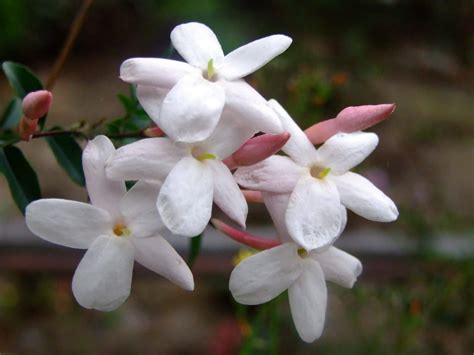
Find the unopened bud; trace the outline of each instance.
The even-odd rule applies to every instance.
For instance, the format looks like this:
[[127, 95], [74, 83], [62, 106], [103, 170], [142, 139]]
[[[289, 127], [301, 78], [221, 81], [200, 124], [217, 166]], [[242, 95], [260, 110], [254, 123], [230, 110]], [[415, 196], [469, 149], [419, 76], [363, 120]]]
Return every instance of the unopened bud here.
[[240, 243], [251, 247], [260, 250], [269, 249], [282, 244], [280, 241], [267, 239], [260, 237], [255, 236], [247, 232], [234, 228], [229, 225], [218, 219], [215, 218], [210, 220], [215, 228], [228, 236], [232, 239]]
[[366, 129], [386, 119], [395, 109], [395, 104], [381, 104], [379, 105], [369, 105], [348, 107], [341, 111], [335, 118], [320, 122], [312, 126], [305, 130], [305, 133], [313, 144], [319, 144], [324, 142], [335, 134], [340, 132], [349, 133]]
[[147, 137], [161, 137], [165, 135], [165, 134], [160, 128], [156, 126], [157, 127], [150, 127], [144, 130], [143, 134]]
[[50, 91], [44, 90], [32, 92], [25, 96], [22, 102], [22, 107], [24, 115], [31, 120], [37, 120], [45, 115], [49, 111], [52, 101], [52, 95]]
[[33, 135], [37, 128], [38, 123], [38, 119], [32, 120], [25, 116], [23, 116], [20, 121], [18, 128], [18, 132], [21, 139], [25, 141], [30, 141]]
[[241, 190], [247, 202], [252, 203], [264, 203], [262, 194], [260, 191], [248, 190]]
[[265, 134], [251, 138], [246, 142], [235, 152], [231, 156], [224, 160], [224, 162], [230, 169], [234, 169], [240, 166], [248, 166], [253, 165], [271, 156], [279, 151], [286, 143], [290, 139], [290, 135], [287, 131], [277, 135]]

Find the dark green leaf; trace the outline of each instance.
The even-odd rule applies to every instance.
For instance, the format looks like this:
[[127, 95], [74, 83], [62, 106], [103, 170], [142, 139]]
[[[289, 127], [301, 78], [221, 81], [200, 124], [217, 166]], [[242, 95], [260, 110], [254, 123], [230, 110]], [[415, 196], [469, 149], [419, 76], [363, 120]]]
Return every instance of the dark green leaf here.
[[[85, 186], [85, 179], [82, 166], [82, 149], [73, 137], [69, 135], [60, 135], [56, 136], [44, 137], [56, 158], [59, 164], [66, 172], [75, 183], [81, 186]], [[53, 128], [54, 131], [56, 128]]]
[[40, 188], [36, 173], [24, 156], [20, 149], [14, 146], [7, 146], [3, 148], [0, 148], [0, 172], [6, 177], [13, 199], [20, 210], [24, 213], [26, 206], [31, 202], [40, 198], [41, 198]]
[[41, 90], [44, 88], [41, 82], [30, 69], [23, 65], [17, 63], [6, 61], [8, 62], [3, 62], [2, 66], [5, 74], [10, 84], [15, 91], [17, 95], [23, 98], [30, 92]]
[[191, 269], [193, 265], [199, 255], [201, 248], [201, 246], [203, 234], [201, 234], [197, 236], [190, 239], [189, 244], [188, 264]]
[[0, 128], [13, 130], [17, 128], [21, 118], [22, 114], [22, 103], [20, 98], [16, 97], [11, 100], [9, 104], [5, 110], [0, 120]]

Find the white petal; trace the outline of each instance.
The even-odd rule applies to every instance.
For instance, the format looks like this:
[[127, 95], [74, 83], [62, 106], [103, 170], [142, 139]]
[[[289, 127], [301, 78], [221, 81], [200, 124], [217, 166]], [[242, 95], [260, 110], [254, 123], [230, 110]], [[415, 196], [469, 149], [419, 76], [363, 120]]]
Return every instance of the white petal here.
[[222, 60], [224, 56], [221, 46], [213, 31], [208, 27], [200, 23], [191, 22], [177, 26], [173, 29], [170, 36], [173, 46], [184, 59], [190, 64], [205, 70], [210, 59], [214, 59], [214, 62]]
[[336, 174], [342, 174], [361, 163], [374, 150], [378, 143], [378, 137], [375, 133], [356, 132], [354, 133], [338, 133], [330, 138], [317, 150], [322, 164], [326, 167], [331, 168], [331, 173]]
[[301, 260], [297, 253], [297, 246], [292, 243], [287, 243], [258, 253], [245, 259], [235, 267], [231, 274], [229, 284], [229, 288], [235, 300], [241, 304], [252, 305], [262, 304], [271, 300], [276, 297], [290, 287], [300, 275], [302, 271], [301, 264]]
[[357, 214], [370, 220], [381, 222], [390, 222], [396, 220], [399, 214], [397, 208], [392, 200], [376, 187], [368, 180], [359, 174], [348, 172], [338, 176], [331, 176], [331, 180], [334, 181], [338, 190], [342, 204]]
[[101, 234], [106, 234], [111, 232], [113, 222], [109, 214], [104, 210], [86, 203], [59, 199], [42, 199], [32, 202], [27, 206], [25, 214], [25, 220], [28, 227], [32, 232], [43, 239], [53, 243], [73, 248], [88, 248], [91, 243]]
[[293, 242], [287, 230], [285, 218], [288, 205], [291, 194], [279, 194], [275, 193], [263, 192], [262, 194], [265, 205], [272, 219], [274, 225], [277, 231], [279, 239], [284, 243]]
[[343, 221], [341, 213], [339, 197], [335, 185], [330, 181], [317, 179], [310, 177], [302, 177], [298, 182], [290, 198], [286, 215], [286, 223], [289, 233], [293, 240], [307, 250], [323, 248], [333, 243], [339, 235]]
[[154, 86], [170, 90], [182, 77], [191, 74], [199, 74], [200, 71], [186, 63], [178, 61], [158, 58], [132, 58], [123, 62], [120, 68], [120, 77], [123, 81], [134, 84]]
[[238, 48], [227, 55], [225, 57], [222, 62], [222, 65], [217, 68], [218, 74], [228, 80], [233, 80], [241, 78], [257, 70], [282, 53], [289, 47], [292, 42], [292, 39], [283, 35], [273, 35], [252, 42]]
[[190, 291], [194, 289], [194, 281], [191, 271], [179, 254], [175, 250], [163, 237], [158, 235], [154, 237], [144, 238], [130, 238], [135, 248], [135, 260], [147, 268], [161, 275], [183, 289]]
[[248, 126], [243, 125], [232, 113], [227, 110], [224, 110], [221, 116], [221, 118], [216, 128], [209, 138], [198, 145], [206, 151], [217, 155], [220, 159], [224, 159], [236, 151], [243, 144], [256, 133], [256, 130]]
[[306, 259], [303, 272], [297, 281], [290, 287], [288, 292], [291, 312], [294, 323], [300, 338], [307, 343], [311, 343], [321, 336], [324, 326], [327, 301], [327, 292], [326, 285], [323, 273], [319, 264], [312, 259]]
[[147, 138], [124, 146], [118, 149], [112, 159], [108, 160], [106, 172], [108, 177], [117, 180], [137, 180], [142, 179], [163, 181], [171, 170], [184, 155], [184, 149], [177, 147], [169, 138]]
[[138, 85], [136, 92], [137, 97], [141, 105], [154, 122], [158, 124], [161, 107], [163, 101], [165, 97], [169, 90], [154, 86]]
[[157, 204], [160, 215], [166, 227], [174, 233], [190, 237], [199, 235], [205, 228], [209, 221], [211, 216], [213, 195], [213, 175], [211, 169], [206, 165], [191, 157], [185, 157], [175, 166], [168, 176], [163, 185], [159, 194]]
[[213, 173], [214, 187], [214, 194], [213, 199], [217, 206], [228, 216], [236, 222], [242, 227], [245, 228], [247, 215], [248, 211], [248, 207], [244, 196], [234, 179], [233, 176], [227, 166], [219, 160], [213, 159], [215, 160], [206, 160], [205, 162], [211, 169]]
[[333, 282], [343, 287], [352, 288], [358, 277], [362, 271], [362, 264], [357, 258], [337, 248], [331, 246], [325, 251], [320, 253], [314, 252], [310, 254], [310, 257], [319, 263], [323, 271], [325, 279]]
[[87, 189], [91, 203], [95, 206], [105, 209], [116, 219], [120, 218], [120, 213], [118, 206], [120, 200], [126, 192], [126, 188], [124, 183], [107, 178], [105, 169], [107, 161], [115, 154], [115, 148], [109, 138], [100, 134], [88, 143], [83, 152], [82, 159], [82, 163], [85, 176]]
[[266, 101], [259, 93], [243, 80], [239, 80], [235, 81], [223, 81], [217, 83], [224, 87], [225, 91], [226, 108], [236, 116], [242, 124], [262, 132], [274, 134], [279, 134], [283, 132], [281, 123], [274, 111], [268, 107]]
[[225, 102], [225, 97], [224, 90], [219, 86], [199, 76], [186, 76], [177, 83], [169, 92], [164, 99], [162, 105], [160, 114], [157, 121], [158, 126], [174, 141], [193, 142], [201, 141], [209, 137], [216, 127], [222, 113]]
[[304, 133], [289, 115], [286, 111], [277, 101], [272, 99], [268, 101], [268, 105], [275, 111], [281, 121], [283, 128], [283, 130], [289, 132], [291, 136], [289, 140], [282, 149], [287, 154], [296, 162], [301, 165], [308, 166], [317, 160], [317, 153], [315, 148]]
[[130, 293], [134, 258], [134, 250], [130, 241], [124, 238], [109, 236], [99, 236], [92, 244], [80, 262], [73, 277], [72, 286], [73, 293], [78, 303], [82, 306], [89, 309], [96, 309], [102, 311], [110, 311], [115, 309], [121, 305], [128, 297]]
[[132, 233], [134, 237], [147, 237], [158, 234], [164, 227], [157, 210], [156, 203], [161, 184], [155, 182], [140, 180], [127, 192], [120, 202], [120, 209], [125, 220], [125, 224]]
[[301, 176], [306, 172], [306, 169], [293, 162], [290, 158], [282, 156], [275, 155], [249, 167], [242, 167], [237, 170], [234, 176], [237, 182], [243, 187], [255, 190], [262, 191], [280, 193], [288, 193], [292, 192]]

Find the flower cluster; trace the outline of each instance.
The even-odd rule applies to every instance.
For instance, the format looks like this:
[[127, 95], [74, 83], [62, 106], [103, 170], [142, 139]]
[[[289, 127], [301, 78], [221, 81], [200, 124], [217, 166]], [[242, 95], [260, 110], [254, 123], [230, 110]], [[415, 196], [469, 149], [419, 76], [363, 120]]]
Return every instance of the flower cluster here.
[[[225, 55], [214, 33], [204, 24], [188, 23], [176, 27], [171, 33], [172, 44], [186, 62], [165, 59], [135, 58], [124, 61], [119, 73], [123, 81], [137, 85], [138, 101], [165, 136], [142, 139], [116, 149], [106, 136], [98, 136], [89, 142], [83, 153], [83, 165], [90, 204], [58, 199], [43, 199], [31, 203], [26, 210], [26, 223], [33, 233], [53, 243], [87, 250], [76, 271], [72, 283], [73, 295], [83, 307], [106, 311], [115, 309], [126, 300], [130, 292], [134, 260], [186, 290], [194, 290], [193, 275], [184, 261], [160, 234], [166, 229], [177, 235], [192, 237], [201, 234], [211, 220], [214, 204], [244, 230], [248, 211], [247, 200], [264, 201], [274, 222], [280, 240], [264, 242], [213, 219], [214, 225], [241, 242], [264, 250], [245, 259], [231, 272], [229, 288], [234, 298], [242, 304], [262, 304], [288, 290], [291, 311], [297, 331], [304, 341], [312, 342], [321, 335], [324, 323], [327, 296], [326, 279], [350, 289], [363, 268], [357, 259], [332, 245], [345, 229], [348, 209], [370, 220], [385, 222], [396, 220], [398, 213], [393, 202], [365, 178], [349, 171], [365, 159], [376, 147], [379, 138], [374, 134], [359, 132], [385, 118], [393, 111], [394, 105], [361, 106], [345, 109], [334, 119], [323, 122], [303, 132], [276, 100], [267, 101], [241, 78], [258, 69], [288, 48], [293, 40], [283, 35], [275, 35], [254, 41]], [[127, 191], [125, 181], [135, 181], [134, 187]], [[272, 155], [281, 149], [287, 155]], [[317, 150], [313, 144], [322, 142]]]

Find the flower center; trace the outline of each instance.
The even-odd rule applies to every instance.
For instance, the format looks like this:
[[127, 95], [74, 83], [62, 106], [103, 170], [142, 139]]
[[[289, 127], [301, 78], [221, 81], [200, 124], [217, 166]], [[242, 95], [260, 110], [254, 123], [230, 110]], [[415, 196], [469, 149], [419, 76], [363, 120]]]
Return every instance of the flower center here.
[[217, 156], [211, 153], [203, 151], [202, 149], [198, 147], [194, 147], [192, 150], [192, 156], [199, 161], [203, 161], [208, 159], [212, 160], [217, 158]]
[[131, 232], [127, 227], [127, 226], [122, 223], [116, 223], [113, 229], [115, 236], [120, 237], [126, 237], [130, 236]]
[[305, 249], [301, 248], [299, 248], [298, 251], [298, 255], [302, 258], [304, 258], [308, 256], [309, 255], [307, 251]]
[[332, 168], [326, 167], [312, 166], [310, 169], [310, 173], [312, 177], [319, 179], [323, 179], [324, 178], [330, 173], [331, 169]]
[[207, 70], [204, 70], [203, 73], [204, 78], [205, 78], [210, 81], [215, 81], [217, 80], [216, 71], [214, 65], [213, 58], [209, 59], [207, 66]]

